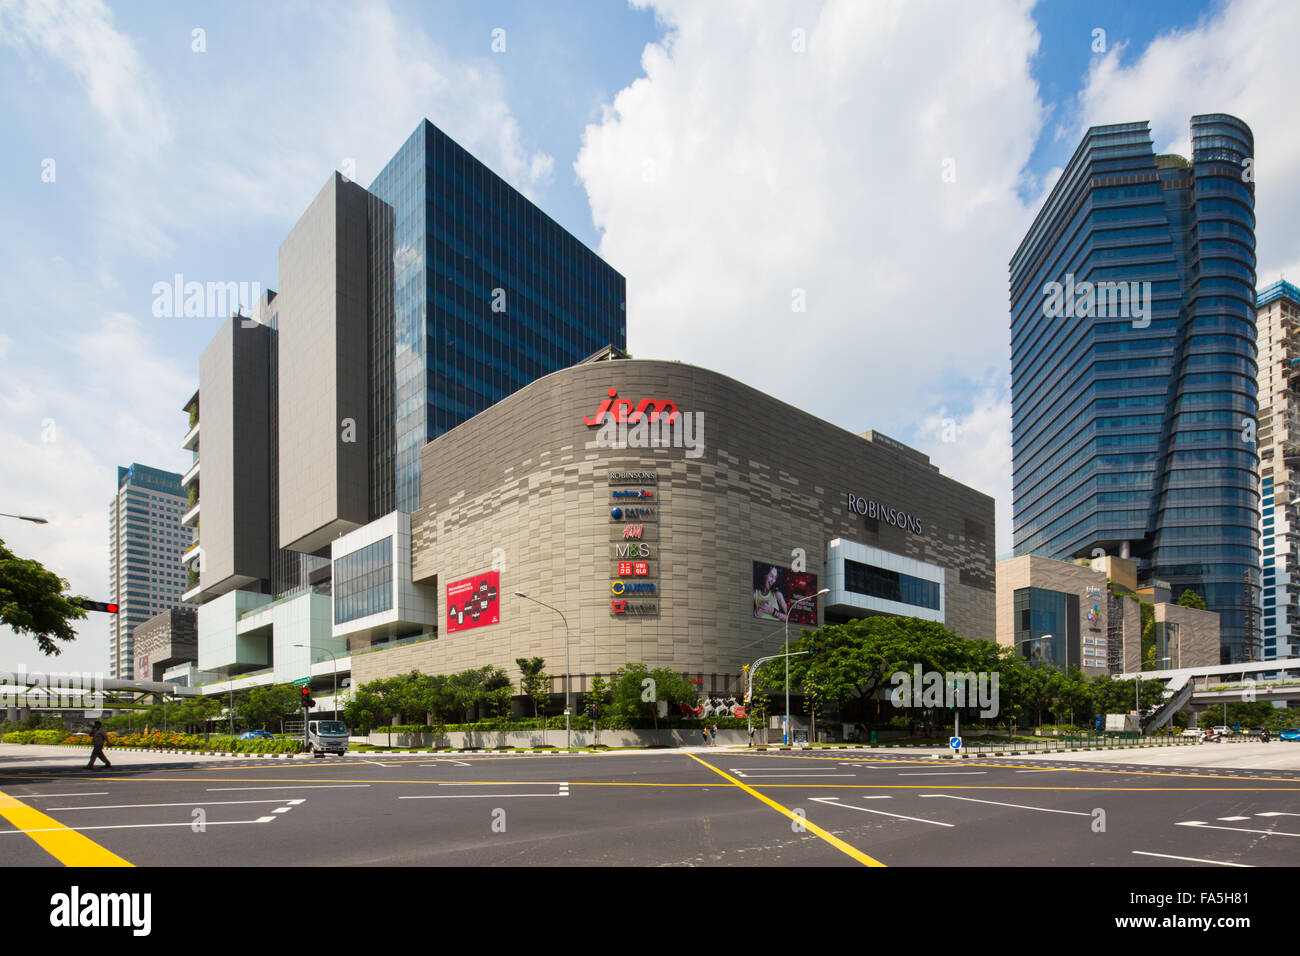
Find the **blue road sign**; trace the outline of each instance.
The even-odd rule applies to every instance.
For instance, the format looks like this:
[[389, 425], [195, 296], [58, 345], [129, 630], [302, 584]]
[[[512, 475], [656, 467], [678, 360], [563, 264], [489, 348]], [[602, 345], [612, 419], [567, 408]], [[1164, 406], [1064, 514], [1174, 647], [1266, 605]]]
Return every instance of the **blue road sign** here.
[[959, 750], [962, 745], [962, 739], [958, 736], [950, 737], [949, 744], [950, 748], [954, 750]]

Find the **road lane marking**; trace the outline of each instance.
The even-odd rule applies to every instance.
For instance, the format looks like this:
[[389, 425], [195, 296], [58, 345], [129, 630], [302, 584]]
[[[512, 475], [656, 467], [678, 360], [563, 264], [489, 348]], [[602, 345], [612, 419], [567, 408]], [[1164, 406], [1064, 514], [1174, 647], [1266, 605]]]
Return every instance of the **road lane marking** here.
[[227, 805], [240, 805], [273, 803], [280, 804], [284, 803], [285, 799], [269, 799], [265, 800], [237, 800], [233, 801], [211, 800], [195, 800], [171, 803], [133, 804], [57, 807], [47, 808], [51, 811], [69, 811], [115, 809], [153, 808], [182, 806], [189, 807]]
[[132, 867], [131, 863], [44, 813], [0, 790], [0, 814], [17, 829], [3, 833], [22, 833], [27, 835], [44, 850], [65, 866], [94, 867]]
[[[80, 826], [75, 828], [59, 827], [28, 831], [30, 833], [54, 833], [65, 832], [79, 834], [86, 831], [176, 827], [193, 827], [193, 821], [174, 823], [126, 824]], [[268, 815], [254, 820], [232, 821], [205, 821], [204, 826], [253, 824], [273, 821], [278, 818]], [[116, 863], [80, 863], [67, 865], [88, 866], [134, 866], [128, 862]], [[0, 831], [1, 835], [25, 831]]]
[[1268, 812], [1261, 812], [1255, 815], [1261, 817], [1289, 816], [1300, 816], [1300, 813], [1296, 813], [1277, 811], [1270, 811]]
[[565, 791], [554, 793], [503, 793], [497, 794], [489, 793], [455, 794], [405, 795], [397, 797], [399, 800], [414, 799], [466, 799], [489, 798], [497, 799], [523, 797], [566, 797], [570, 794]]
[[[370, 787], [371, 783], [361, 783], [359, 784], [330, 784], [283, 786], [230, 787], [222, 788], [205, 788], [209, 792], [257, 791], [309, 789], [358, 788], [365, 788]], [[383, 781], [387, 782], [399, 782], [403, 783], [409, 781]]]
[[1193, 858], [1143, 851], [1130, 851], [1134, 854], [1139, 855], [1172, 859], [1183, 861], [1192, 862], [1205, 863], [1224, 866], [1235, 867], [1254, 868], [1253, 865], [1210, 860], [1206, 859]]
[[1300, 837], [1300, 833], [1293, 833], [1282, 831], [1276, 831], [1244, 828], [1222, 827], [1214, 826], [1204, 822], [1198, 821], [1187, 821], [1178, 823], [1175, 825], [1193, 827], [1200, 829], [1212, 829], [1243, 833], [1254, 833], [1268, 835], [1274, 835], [1294, 837]]
[[748, 779], [767, 779], [784, 778], [807, 779], [838, 778], [853, 778], [857, 776], [856, 774], [848, 774], [820, 773], [810, 772], [808, 773], [780, 774], [753, 774], [737, 773], [737, 776]]
[[1013, 771], [1016, 773], [1034, 773], [1057, 772], [1061, 772], [1074, 768], [1052, 768], [1050, 769], [1041, 769], [1019, 770]]
[[722, 770], [688, 752], [686, 755], [730, 782], [750, 795], [794, 821], [798, 822], [803, 827], [858, 862], [868, 866], [883, 867], [884, 864], [824, 830], [805, 817], [795, 813]]
[[1228, 816], [1216, 818], [1218, 820], [1226, 822], [1237, 822], [1249, 820], [1250, 816]]
[[1016, 808], [1072, 815], [1091, 816], [1090, 812], [1072, 811], [1013, 804], [955, 796], [948, 794], [920, 794], [924, 798], [944, 798]]
[[51, 794], [21, 794], [22, 799], [26, 799], [52, 797], [66, 797], [89, 796], [110, 795], [107, 790], [102, 792], [59, 793]]
[[829, 805], [839, 806], [856, 811], [888, 816], [911, 821], [931, 824], [946, 827], [954, 827], [954, 824], [930, 820], [881, 811], [849, 804], [840, 803], [838, 797], [811, 797], [810, 800]]
[[936, 772], [900, 772], [898, 776], [917, 775], [931, 776], [934, 775], [985, 775], [986, 771], [940, 771]]

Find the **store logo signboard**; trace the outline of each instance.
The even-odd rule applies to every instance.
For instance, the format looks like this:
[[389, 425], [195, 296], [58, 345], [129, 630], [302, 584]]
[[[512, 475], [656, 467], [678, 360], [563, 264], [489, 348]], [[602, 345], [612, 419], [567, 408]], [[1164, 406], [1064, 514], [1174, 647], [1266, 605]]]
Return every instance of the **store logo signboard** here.
[[620, 580], [613, 580], [610, 585], [612, 594], [616, 596], [633, 595], [643, 597], [656, 593], [656, 586], [654, 582], [648, 581], [633, 581], [627, 582]]
[[645, 561], [618, 561], [616, 574], [621, 577], [643, 577], [649, 575], [649, 564]]
[[634, 558], [648, 559], [652, 557], [652, 549], [649, 544], [634, 542], [620, 543], [613, 543], [615, 559]]
[[634, 521], [651, 521], [656, 519], [656, 508], [647, 506], [637, 506], [633, 507], [616, 507], [610, 510], [611, 518], [614, 522]]
[[448, 584], [446, 590], [446, 604], [448, 616], [447, 634], [499, 623], [499, 571], [490, 571]]
[[616, 616], [632, 617], [645, 616], [652, 616], [657, 617], [659, 613], [658, 604], [634, 603], [625, 598], [613, 598], [611, 602], [611, 613]]
[[611, 471], [608, 476], [608, 484], [616, 485], [657, 484], [657, 474], [653, 472], [637, 471]]
[[677, 407], [673, 401], [665, 399], [644, 399], [634, 406], [633, 402], [625, 398], [619, 398], [615, 388], [610, 388], [607, 393], [608, 397], [600, 405], [592, 417], [584, 416], [583, 421], [589, 427], [597, 427], [608, 419], [615, 423], [636, 423], [644, 421], [656, 424], [662, 418], [671, 423], [675, 421], [679, 414]]
[[884, 503], [862, 497], [852, 493], [847, 493], [847, 507], [850, 512], [904, 529], [918, 535], [924, 534], [923, 525], [919, 518]]
[[654, 491], [649, 489], [623, 489], [611, 491], [612, 498], [631, 498], [646, 499], [654, 496]]

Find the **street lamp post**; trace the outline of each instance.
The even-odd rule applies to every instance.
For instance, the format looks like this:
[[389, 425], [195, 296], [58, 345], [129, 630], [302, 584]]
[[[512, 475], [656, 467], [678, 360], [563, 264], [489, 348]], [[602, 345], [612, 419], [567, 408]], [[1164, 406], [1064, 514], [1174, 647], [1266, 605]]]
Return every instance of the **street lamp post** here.
[[514, 591], [515, 595], [538, 604], [551, 610], [560, 615], [565, 627], [565, 708], [566, 730], [566, 750], [571, 748], [571, 722], [569, 644], [569, 627], [565, 615], [555, 607], [530, 597], [521, 591]]
[[0, 516], [13, 518], [38, 524], [48, 524], [47, 520], [43, 518], [32, 516], [19, 515], [4, 513], [0, 513]]
[[806, 601], [813, 600], [822, 595], [829, 593], [829, 589], [824, 588], [813, 595], [807, 595], [795, 601], [787, 611], [785, 623], [785, 713], [783, 739], [783, 745], [792, 745], [792, 734], [790, 724], [789, 639], [789, 619], [798, 605]]

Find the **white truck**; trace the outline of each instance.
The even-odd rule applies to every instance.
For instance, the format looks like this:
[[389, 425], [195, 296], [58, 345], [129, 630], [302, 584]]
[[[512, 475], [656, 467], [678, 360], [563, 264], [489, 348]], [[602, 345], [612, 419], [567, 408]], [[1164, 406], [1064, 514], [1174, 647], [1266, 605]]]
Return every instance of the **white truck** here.
[[349, 732], [344, 722], [336, 720], [309, 720], [306, 726], [307, 751], [316, 757], [323, 757], [328, 753], [343, 754], [347, 752], [349, 744]]

